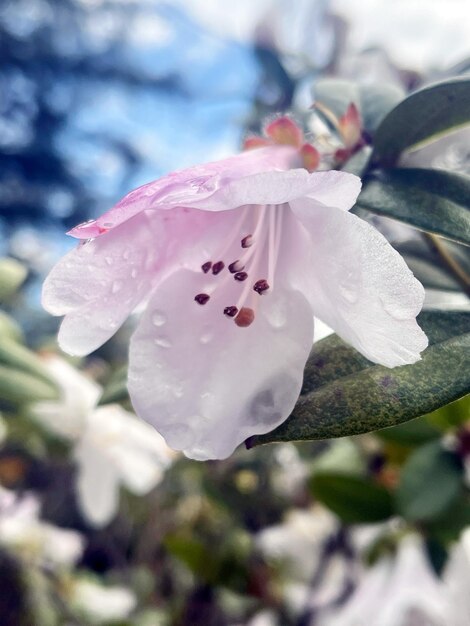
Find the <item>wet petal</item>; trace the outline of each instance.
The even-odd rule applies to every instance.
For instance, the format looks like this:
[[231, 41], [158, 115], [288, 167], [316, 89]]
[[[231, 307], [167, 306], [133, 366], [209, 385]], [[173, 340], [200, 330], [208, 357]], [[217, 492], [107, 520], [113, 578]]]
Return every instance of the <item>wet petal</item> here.
[[131, 341], [130, 352], [129, 391], [136, 412], [158, 429], [171, 447], [183, 450], [187, 456], [201, 460], [228, 457], [239, 443], [253, 434], [268, 432], [287, 418], [296, 402], [302, 382], [304, 366], [310, 350], [313, 330], [313, 319], [310, 307], [302, 294], [277, 286], [272, 293], [260, 296], [255, 320], [248, 328], [241, 328], [223, 314], [224, 307], [234, 303], [237, 291], [243, 290], [243, 283], [237, 283], [229, 275], [216, 277], [227, 282], [215, 291], [207, 304], [202, 306], [194, 302], [194, 294], [208, 291], [214, 284], [214, 278], [182, 269], [166, 279], [154, 295]]
[[118, 230], [79, 246], [67, 254], [52, 270], [44, 283], [42, 300], [44, 308], [54, 315], [66, 315], [59, 333], [59, 344], [66, 352], [79, 355], [87, 354], [102, 345], [119, 327], [133, 310], [146, 296], [151, 285], [162, 254], [154, 240], [158, 232], [144, 214], [129, 222], [125, 231]]
[[427, 339], [414, 319], [423, 306], [424, 288], [414, 277], [402, 258], [379, 232], [366, 222], [352, 214], [330, 207], [323, 207], [310, 200], [303, 199], [291, 203], [291, 207], [310, 236], [311, 248], [310, 257], [304, 260], [304, 272], [299, 278], [317, 316], [369, 359], [374, 362], [391, 367], [416, 362], [427, 345]]
[[[99, 218], [80, 225], [71, 230], [69, 234], [80, 239], [100, 236], [145, 210], [168, 210], [177, 206], [190, 208], [195, 207], [206, 209], [205, 203], [215, 194], [239, 179], [252, 176], [260, 172], [284, 171], [290, 168], [298, 159], [297, 151], [293, 147], [281, 146], [272, 146], [246, 152], [220, 161], [199, 165], [183, 170], [175, 172], [142, 186], [130, 192], [112, 208]], [[227, 208], [234, 208], [243, 203], [231, 203]], [[221, 210], [217, 207], [210, 210]]]

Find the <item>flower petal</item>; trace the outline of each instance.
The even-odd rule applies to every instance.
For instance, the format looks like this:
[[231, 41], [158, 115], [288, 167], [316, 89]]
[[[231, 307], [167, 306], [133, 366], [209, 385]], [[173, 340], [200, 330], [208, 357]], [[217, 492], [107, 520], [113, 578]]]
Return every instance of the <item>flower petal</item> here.
[[93, 525], [97, 527], [105, 526], [114, 516], [118, 508], [119, 496], [119, 476], [113, 464], [102, 454], [100, 449], [91, 444], [86, 437], [79, 442], [75, 450], [75, 455], [78, 465], [78, 474], [77, 483], [78, 499], [80, 507], [87, 520]]
[[335, 207], [348, 212], [354, 205], [361, 189], [361, 179], [353, 174], [334, 170], [329, 171], [317, 172], [311, 175], [311, 185], [306, 195], [321, 204], [330, 207]]
[[220, 279], [229, 282], [213, 293], [208, 303], [202, 306], [194, 302], [194, 294], [207, 292], [210, 278], [187, 270], [179, 270], [159, 286], [131, 340], [130, 353], [129, 389], [134, 408], [141, 417], [154, 425], [163, 435], [171, 447], [182, 450], [189, 457], [201, 460], [228, 457], [239, 443], [253, 434], [268, 432], [287, 418], [297, 400], [303, 377], [303, 369], [311, 347], [314, 320], [310, 308], [302, 294], [278, 286], [269, 294], [259, 297], [259, 306], [254, 323], [246, 328], [241, 328], [223, 314], [224, 307], [236, 303], [236, 293], [243, 287], [229, 276], [220, 275]]
[[411, 363], [419, 360], [421, 351], [427, 347], [427, 338], [414, 319], [423, 306], [424, 290], [421, 284], [416, 280], [404, 261], [379, 232], [366, 222], [354, 215], [332, 207], [324, 207], [311, 200], [303, 199], [291, 203], [291, 208], [309, 233], [311, 244], [310, 257], [300, 279], [316, 315], [344, 339], [372, 361], [390, 367]]
[[[252, 151], [245, 152], [223, 160], [196, 166], [170, 174], [140, 187], [130, 192], [112, 208], [96, 220], [91, 220], [72, 229], [69, 234], [80, 239], [100, 236], [138, 214], [149, 209], [167, 210], [177, 206], [205, 208], [206, 201], [233, 181], [262, 172], [282, 171], [290, 168], [299, 158], [295, 148], [284, 146], [270, 146]], [[234, 208], [241, 205], [232, 203], [228, 208]]]
[[79, 246], [67, 254], [52, 270], [44, 283], [42, 301], [44, 308], [54, 315], [66, 315], [59, 332], [59, 343], [62, 349], [72, 354], [83, 355], [96, 349], [112, 336], [133, 310], [147, 295], [152, 285], [158, 277], [158, 269], [162, 263], [167, 248], [155, 244], [162, 237], [163, 227], [143, 214], [128, 222], [125, 229], [119, 229], [100, 238]]

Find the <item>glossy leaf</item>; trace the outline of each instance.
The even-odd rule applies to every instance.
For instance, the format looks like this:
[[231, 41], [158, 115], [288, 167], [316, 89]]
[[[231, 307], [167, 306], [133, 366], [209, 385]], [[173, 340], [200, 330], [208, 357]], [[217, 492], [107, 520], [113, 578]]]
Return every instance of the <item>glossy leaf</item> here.
[[367, 176], [356, 205], [378, 215], [389, 217], [406, 223], [421, 230], [437, 234], [470, 246], [470, 177], [441, 170], [397, 168]]
[[408, 459], [402, 470], [399, 484], [396, 493], [397, 510], [409, 521], [422, 521], [436, 519], [441, 515], [456, 501], [462, 486], [462, 465], [455, 455], [443, 449], [440, 442], [432, 442], [417, 449]]
[[415, 92], [401, 102], [387, 115], [378, 128], [374, 138], [374, 149], [371, 161], [376, 164], [380, 163], [388, 167], [396, 163], [398, 157], [405, 149], [432, 138], [439, 134], [470, 122], [470, 81], [468, 77], [456, 78], [429, 86]]
[[316, 343], [306, 366], [302, 393], [292, 414], [284, 423], [270, 433], [250, 438], [247, 442], [248, 447], [272, 442], [302, 440], [323, 439], [364, 433], [399, 424], [432, 411], [470, 393], [470, 313], [435, 311], [426, 311], [419, 316], [418, 321], [428, 336], [430, 345], [422, 356], [422, 360], [414, 364], [391, 369], [371, 363], [335, 335]]
[[374, 483], [366, 478], [338, 473], [318, 473], [313, 476], [310, 482], [310, 488], [315, 498], [326, 506], [347, 523], [366, 523], [377, 522], [388, 519], [393, 513], [393, 506], [392, 499], [388, 491], [383, 487]]

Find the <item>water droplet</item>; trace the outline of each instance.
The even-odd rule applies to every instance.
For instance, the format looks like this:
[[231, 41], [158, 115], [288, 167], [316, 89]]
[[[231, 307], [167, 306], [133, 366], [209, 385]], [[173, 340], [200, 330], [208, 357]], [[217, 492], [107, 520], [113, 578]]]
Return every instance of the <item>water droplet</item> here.
[[159, 336], [161, 337], [158, 337], [154, 340], [156, 345], [159, 347], [164, 348], [169, 348], [172, 346], [171, 342], [168, 338], [164, 336]]
[[112, 286], [111, 290], [113, 294], [117, 293], [122, 289], [123, 285], [123, 281], [119, 280], [115, 280], [112, 284]]
[[212, 331], [204, 331], [200, 338], [200, 342], [203, 344], [207, 344], [212, 340], [213, 336], [213, 335]]
[[346, 301], [352, 304], [356, 302], [358, 298], [358, 292], [357, 287], [354, 283], [350, 283], [345, 281], [339, 284], [338, 288], [341, 295]]
[[184, 395], [184, 391], [183, 386], [178, 385], [173, 388], [173, 392], [175, 397], [180, 398]]
[[276, 329], [280, 329], [284, 328], [287, 322], [287, 313], [285, 303], [280, 302], [274, 302], [267, 307], [265, 314], [268, 321], [272, 328]]
[[158, 326], [162, 326], [167, 320], [167, 319], [166, 315], [162, 312], [158, 310], [152, 314], [152, 321], [153, 325]]
[[130, 249], [125, 249], [123, 253], [123, 258], [124, 260], [128, 260], [130, 256]]
[[107, 256], [106, 255], [105, 260], [108, 265], [112, 265], [114, 261], [114, 260], [111, 256]]
[[138, 272], [137, 268], [133, 268], [131, 271], [131, 277], [134, 278], [137, 276]]

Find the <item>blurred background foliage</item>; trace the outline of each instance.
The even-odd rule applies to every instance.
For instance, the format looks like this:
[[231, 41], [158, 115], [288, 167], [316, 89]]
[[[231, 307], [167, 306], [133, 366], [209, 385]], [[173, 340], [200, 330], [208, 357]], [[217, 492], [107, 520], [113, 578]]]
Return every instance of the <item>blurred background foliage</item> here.
[[[356, 624], [463, 626], [470, 624], [470, 535], [470, 420], [469, 375], [470, 210], [469, 85], [468, 7], [465, 2], [399, 2], [283, 1], [241, 2], [230, 9], [215, 2], [136, 0], [4, 0], [0, 7], [0, 579], [0, 614], [4, 626], [106, 625], [123, 626], [238, 626], [346, 626]], [[330, 337], [317, 344], [307, 368], [303, 392], [295, 413], [284, 425], [223, 462], [195, 463], [173, 453], [133, 417], [125, 388], [127, 343], [131, 324], [87, 360], [58, 358], [54, 336], [57, 322], [39, 310], [40, 281], [56, 259], [73, 244], [63, 235], [67, 228], [104, 210], [131, 188], [171, 170], [236, 152], [248, 132], [260, 132], [265, 116], [291, 110], [324, 156], [326, 165], [358, 173], [365, 185], [354, 211], [373, 222], [402, 254], [427, 289], [423, 322], [435, 339], [421, 370], [404, 368], [382, 372]], [[346, 394], [363, 393], [356, 413], [342, 416], [338, 405], [317, 390], [332, 382]], [[340, 121], [353, 102], [362, 119], [357, 135], [347, 134]], [[378, 410], [390, 396], [399, 404], [396, 412]], [[375, 375], [384, 395], [374, 398], [369, 386]], [[377, 593], [380, 575], [388, 592]], [[395, 607], [386, 618], [387, 602]]]

